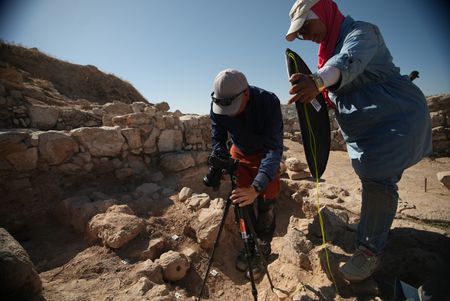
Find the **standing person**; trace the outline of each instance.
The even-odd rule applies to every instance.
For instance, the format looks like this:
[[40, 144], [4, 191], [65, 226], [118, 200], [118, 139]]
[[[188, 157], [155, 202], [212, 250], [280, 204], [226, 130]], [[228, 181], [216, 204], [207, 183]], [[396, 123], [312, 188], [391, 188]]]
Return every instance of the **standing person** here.
[[[267, 259], [271, 252], [271, 243], [275, 228], [275, 200], [280, 191], [279, 168], [283, 150], [283, 125], [280, 104], [279, 100], [275, 94], [254, 86], [249, 86], [245, 75], [237, 70], [227, 69], [220, 72], [214, 80], [210, 115], [212, 139], [212, 153], [222, 157], [228, 155], [227, 142], [229, 133], [232, 144], [229, 152], [232, 158], [240, 161], [237, 171], [237, 184], [238, 188], [232, 191], [231, 198], [234, 205], [242, 207], [249, 212], [256, 234], [264, 255]], [[251, 238], [252, 268], [255, 279], [262, 275], [264, 270], [261, 259], [255, 249], [255, 238]], [[236, 260], [236, 268], [245, 272], [248, 268], [244, 250], [242, 250]]]
[[392, 57], [377, 26], [365, 22], [353, 20], [350, 16], [344, 17], [332, 0], [297, 0], [290, 11], [291, 24], [285, 38], [290, 42], [296, 39], [307, 40], [320, 44], [318, 54], [318, 71], [310, 76], [298, 73], [291, 76], [290, 81], [293, 85], [289, 92], [291, 96], [289, 103], [297, 102], [308, 103], [321, 91], [331, 107], [335, 107], [337, 120], [346, 143], [348, 152], [352, 165], [362, 184], [362, 203], [360, 219], [357, 231], [357, 250], [349, 260], [340, 269], [345, 278], [351, 281], [360, 281], [369, 277], [379, 267], [379, 256], [384, 247], [396, 212], [398, 201], [397, 184], [404, 170], [431, 153], [431, 130], [429, 114], [425, 98], [420, 89], [409, 80], [408, 76], [400, 75], [399, 68], [394, 65]]
[[419, 72], [416, 70], [415, 70], [411, 72], [409, 76], [410, 80], [413, 81], [417, 78], [419, 78]]

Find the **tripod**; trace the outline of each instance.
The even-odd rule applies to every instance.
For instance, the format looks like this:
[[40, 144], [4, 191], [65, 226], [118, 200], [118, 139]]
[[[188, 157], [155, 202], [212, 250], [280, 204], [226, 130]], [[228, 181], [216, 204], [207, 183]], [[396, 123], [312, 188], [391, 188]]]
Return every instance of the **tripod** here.
[[[244, 243], [245, 255], [249, 269], [249, 273], [252, 290], [252, 294], [255, 301], [257, 301], [257, 291], [254, 278], [251, 260], [250, 237], [247, 231], [247, 227], [248, 227], [255, 243], [257, 250], [263, 261], [266, 273], [272, 290], [274, 289], [271, 278], [267, 269], [267, 261], [266, 261], [260, 245], [258, 241], [257, 236], [247, 210], [236, 205], [235, 210], [239, 226], [240, 235]], [[227, 199], [217, 235], [210, 256], [200, 292], [198, 294], [197, 301], [200, 301], [213, 260], [214, 255], [217, 248], [229, 209], [232, 203], [231, 198], [231, 192]], [[233, 160], [233, 163], [228, 166], [226, 170], [230, 176], [232, 188], [232, 190], [237, 189], [237, 178], [235, 174], [239, 163], [239, 160]]]

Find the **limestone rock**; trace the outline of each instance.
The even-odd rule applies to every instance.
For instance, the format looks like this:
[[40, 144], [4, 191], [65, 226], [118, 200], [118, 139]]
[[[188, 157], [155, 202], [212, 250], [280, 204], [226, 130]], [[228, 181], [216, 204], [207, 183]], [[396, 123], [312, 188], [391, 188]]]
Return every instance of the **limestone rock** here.
[[283, 239], [284, 242], [282, 250], [279, 255], [281, 261], [287, 263], [291, 263], [295, 265], [299, 266], [305, 269], [311, 269], [311, 264], [308, 257], [304, 256], [309, 253], [313, 248], [312, 241], [308, 240], [304, 232], [299, 230], [295, 227], [296, 219], [291, 217], [290, 223], [286, 234]]
[[212, 208], [217, 209], [224, 209], [226, 204], [226, 201], [222, 198], [216, 198], [212, 200], [211, 199], [210, 206], [208, 207]]
[[195, 162], [192, 156], [189, 152], [185, 152], [181, 153], [173, 153], [165, 154], [161, 156], [161, 161], [160, 163], [162, 167], [168, 171], [172, 171], [175, 172], [184, 170], [189, 168], [195, 166]]
[[145, 296], [146, 300], [157, 301], [177, 301], [178, 299], [172, 295], [171, 295], [167, 285], [163, 284], [159, 285], [155, 285], [151, 290], [147, 292]]
[[[346, 212], [340, 211], [331, 208], [323, 207], [320, 210], [322, 217], [324, 234], [327, 242], [333, 242], [345, 233], [348, 220], [348, 216]], [[322, 238], [322, 233], [320, 225], [319, 215], [316, 215], [313, 221], [308, 228], [309, 232], [317, 237]]]
[[147, 138], [144, 142], [143, 147], [144, 153], [149, 154], [150, 154], [154, 153], [158, 151], [156, 142], [161, 132], [159, 128], [154, 127], [151, 131], [150, 135]]
[[[149, 176], [149, 179], [153, 182], [159, 182], [163, 180], [164, 179], [164, 175], [161, 171], [157, 171], [153, 173]], [[148, 161], [147, 164], [149, 164]]]
[[159, 262], [162, 268], [163, 275], [163, 279], [170, 282], [179, 280], [183, 279], [187, 272], [190, 266], [187, 258], [184, 254], [173, 251], [169, 251], [161, 255]]
[[199, 125], [199, 116], [195, 115], [184, 115], [179, 118], [179, 119], [184, 129], [191, 128], [197, 128]]
[[286, 172], [287, 172], [287, 167], [285, 163], [283, 162], [285, 161], [281, 161], [280, 164], [280, 173], [283, 174]]
[[165, 240], [162, 238], [156, 238], [158, 239], [153, 239], [149, 241], [147, 249], [142, 252], [140, 258], [144, 260], [147, 259], [155, 260], [162, 252], [162, 251], [165, 246]]
[[144, 220], [135, 216], [130, 208], [126, 205], [113, 205], [108, 209], [106, 213], [94, 216], [90, 222], [88, 228], [89, 234], [93, 237], [101, 239], [104, 244], [112, 248], [120, 248], [138, 235], [145, 226]]
[[310, 173], [302, 170], [300, 171], [293, 171], [288, 169], [286, 172], [291, 180], [300, 180], [305, 179], [310, 177]]
[[111, 121], [113, 125], [123, 127], [134, 127], [145, 124], [149, 124], [152, 123], [152, 117], [147, 114], [148, 113], [142, 112], [138, 112], [140, 113], [133, 113], [120, 116], [113, 117]]
[[440, 183], [441, 183], [448, 189], [450, 189], [450, 171], [445, 171], [437, 173], [437, 177]]
[[4, 300], [28, 300], [42, 291], [42, 284], [38, 274], [29, 256], [22, 246], [3, 228], [0, 228], [0, 294]]
[[166, 129], [168, 130], [163, 130], [160, 135], [157, 143], [159, 151], [162, 152], [169, 152], [178, 151], [182, 149], [183, 138], [183, 134], [180, 130], [176, 130]]
[[157, 103], [156, 106], [157, 110], [161, 111], [166, 112], [170, 110], [170, 107], [168, 103], [166, 102], [159, 102], [161, 103]]
[[143, 102], [135, 102], [131, 104], [131, 107], [134, 113], [143, 112], [145, 108], [148, 104]]
[[136, 300], [146, 300], [142, 298], [154, 285], [149, 279], [145, 277], [142, 277], [130, 287], [123, 290], [114, 296], [114, 299], [120, 301], [131, 300], [129, 299]]
[[198, 128], [186, 128], [184, 132], [185, 137], [187, 145], [188, 144], [199, 144], [203, 143], [203, 141], [202, 130]]
[[55, 165], [60, 164], [70, 158], [74, 153], [78, 151], [78, 146], [76, 142], [69, 136], [62, 132], [50, 131], [48, 132], [44, 132], [39, 134], [39, 150], [41, 157], [47, 161], [51, 165]]
[[15, 170], [22, 172], [23, 171], [29, 171], [34, 169], [37, 167], [38, 155], [37, 149], [36, 147], [32, 147], [21, 151], [11, 153], [6, 156], [6, 160], [13, 166]]
[[119, 155], [122, 149], [125, 139], [122, 135], [119, 128], [111, 127], [102, 127], [98, 128], [80, 128], [70, 131], [71, 136], [76, 138], [90, 153], [92, 156], [103, 157], [114, 157]]
[[442, 110], [440, 111], [434, 112], [430, 112], [430, 118], [431, 120], [432, 128], [440, 126], [445, 126], [446, 124], [446, 116], [444, 111]]
[[[189, 226], [195, 234], [195, 238], [200, 245], [204, 249], [211, 249], [213, 245], [218, 232], [223, 213], [223, 209], [213, 208], [204, 208], [199, 211], [197, 216], [192, 220]], [[228, 214], [227, 218], [232, 220], [232, 215]], [[222, 241], [226, 235], [222, 235], [221, 239]]]
[[56, 170], [61, 173], [65, 174], [78, 175], [84, 173], [85, 170], [84, 170], [83, 166], [78, 165], [73, 163], [64, 163], [66, 164], [62, 164], [56, 167]]
[[89, 197], [85, 196], [76, 196], [78, 197], [73, 197], [62, 200], [57, 206], [55, 212], [55, 216], [62, 224], [73, 227], [77, 232], [84, 233], [88, 224], [92, 217], [100, 213], [104, 213], [108, 208], [117, 203], [117, 200], [111, 199], [92, 201]]
[[31, 121], [31, 127], [44, 130], [48, 130], [54, 128], [57, 122], [58, 118], [60, 114], [60, 110], [56, 107], [52, 106], [40, 106], [34, 105], [28, 107], [29, 116]]
[[[37, 163], [37, 150], [27, 151], [27, 144], [24, 143], [26, 139], [31, 135], [26, 131], [22, 131], [6, 132], [0, 131], [0, 169], [15, 169], [19, 171], [31, 170], [35, 168]], [[26, 160], [33, 164], [24, 164], [22, 160], [25, 154], [26, 156], [27, 154], [28, 160]]]
[[144, 173], [147, 169], [147, 167], [142, 157], [134, 155], [129, 155], [127, 158], [129, 167], [137, 174], [139, 174]]
[[138, 196], [146, 196], [151, 197], [152, 195], [160, 190], [161, 190], [161, 186], [157, 185], [159, 184], [151, 183], [145, 183], [136, 188], [135, 193]]
[[107, 103], [103, 105], [103, 109], [108, 113], [114, 115], [122, 115], [132, 113], [132, 109], [131, 109], [130, 105], [117, 101], [113, 103]]
[[186, 199], [185, 203], [188, 208], [193, 210], [197, 210], [205, 207], [209, 205], [210, 201], [211, 200], [209, 195], [205, 193], [199, 194], [194, 193], [187, 199]]
[[157, 110], [156, 107], [152, 106], [147, 106], [146, 108], [145, 106], [144, 113], [145, 111], [148, 115], [153, 117], [154, 116], [155, 116]]
[[125, 128], [121, 130], [122, 133], [125, 137], [128, 144], [131, 149], [134, 149], [142, 147], [142, 143], [140, 135], [140, 130], [137, 128]]
[[163, 283], [162, 274], [162, 268], [159, 262], [155, 262], [149, 259], [146, 260], [135, 265], [133, 269], [130, 273], [130, 278], [134, 280], [140, 279], [141, 277], [145, 277], [154, 283], [162, 284]]
[[208, 160], [210, 153], [209, 151], [196, 151], [198, 152], [193, 151], [191, 152], [197, 166], [199, 165], [206, 164]]
[[305, 170], [308, 167], [306, 163], [303, 163], [298, 159], [294, 157], [289, 157], [291, 158], [286, 159], [285, 164], [288, 170], [298, 172]]
[[179, 201], [183, 202], [187, 200], [188, 198], [192, 196], [193, 192], [193, 190], [191, 188], [187, 187], [183, 187], [179, 193], [178, 197]]
[[131, 168], [122, 168], [114, 171], [115, 177], [121, 180], [123, 180], [127, 178], [132, 177], [135, 173], [135, 171]]

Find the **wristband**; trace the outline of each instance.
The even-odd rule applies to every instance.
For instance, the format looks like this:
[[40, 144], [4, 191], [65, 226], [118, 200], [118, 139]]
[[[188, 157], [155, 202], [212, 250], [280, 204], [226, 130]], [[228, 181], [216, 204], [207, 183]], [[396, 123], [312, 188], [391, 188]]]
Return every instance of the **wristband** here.
[[258, 184], [260, 183], [255, 182], [251, 185], [255, 190], [255, 191], [259, 193], [262, 191], [262, 187]]
[[308, 76], [312, 79], [315, 84], [318, 91], [321, 92], [325, 89], [325, 87], [324, 83], [322, 79], [318, 74], [314, 73], [315, 74], [311, 74]]

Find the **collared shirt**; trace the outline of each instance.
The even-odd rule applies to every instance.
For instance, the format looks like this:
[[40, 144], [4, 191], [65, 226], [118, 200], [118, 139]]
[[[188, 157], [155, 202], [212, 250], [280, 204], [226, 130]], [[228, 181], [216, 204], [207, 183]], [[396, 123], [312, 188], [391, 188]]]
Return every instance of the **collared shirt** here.
[[432, 151], [431, 142], [431, 122], [425, 97], [419, 88], [406, 76], [402, 76], [398, 67], [394, 65], [392, 57], [377, 26], [366, 22], [354, 21], [351, 17], [347, 16], [342, 24], [340, 35], [333, 55], [324, 65], [338, 68], [342, 74], [339, 82], [328, 88], [330, 99], [336, 104], [336, 117], [347, 145], [348, 152], [356, 173], [362, 178], [381, 179], [401, 174], [404, 169], [416, 163]]
[[264, 189], [269, 182], [274, 179], [281, 160], [283, 149], [283, 125], [280, 102], [275, 94], [253, 86], [249, 86], [250, 93], [248, 102], [245, 110], [238, 115], [233, 117], [213, 113], [212, 108], [210, 113], [212, 141], [213, 152], [219, 151], [228, 153], [226, 145], [229, 133], [232, 142], [242, 153], [249, 155], [262, 152], [263, 156], [259, 168], [258, 173], [254, 180]]

